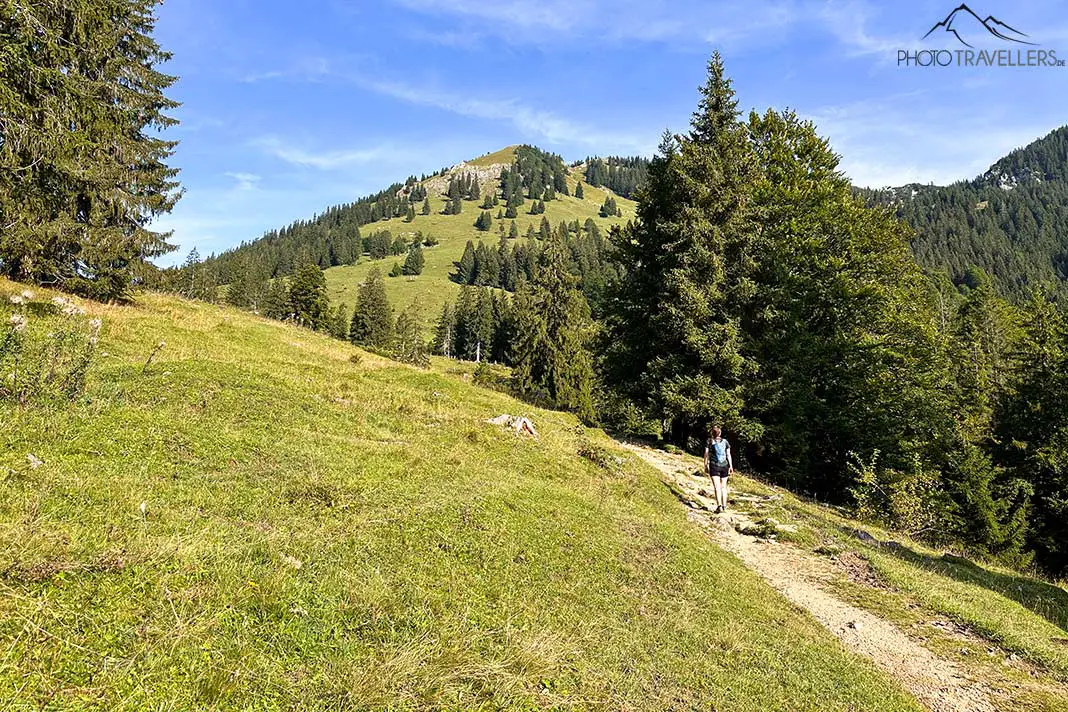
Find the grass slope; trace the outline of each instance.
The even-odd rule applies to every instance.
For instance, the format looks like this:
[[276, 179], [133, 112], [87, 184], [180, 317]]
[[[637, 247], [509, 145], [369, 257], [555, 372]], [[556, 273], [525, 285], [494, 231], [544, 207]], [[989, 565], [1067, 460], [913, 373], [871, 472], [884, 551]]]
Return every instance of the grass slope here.
[[[476, 387], [449, 362], [424, 371], [392, 363], [323, 336], [218, 306], [146, 294], [133, 306], [87, 306], [104, 319], [101, 359], [82, 401], [61, 410], [0, 406], [0, 709], [339, 709], [918, 710], [917, 705], [871, 665], [850, 655], [819, 625], [796, 610], [699, 532], [651, 470], [634, 460], [604, 469], [577, 455], [580, 448], [612, 448], [611, 441], [562, 414], [528, 407], [502, 394]], [[540, 440], [522, 440], [483, 421], [501, 412], [529, 414], [542, 432]], [[18, 287], [0, 280], [0, 305]], [[145, 360], [161, 340], [167, 344], [146, 369]]]
[[[1068, 679], [1068, 587], [931, 548], [897, 534], [849, 519], [839, 510], [799, 498], [788, 492], [741, 476], [736, 480], [737, 506], [760, 521], [791, 523], [792, 530], [779, 532], [781, 538], [810, 551], [839, 560], [861, 561], [867, 572], [858, 578], [855, 564], [838, 580], [825, 582], [847, 600], [893, 622], [940, 655], [951, 660], [987, 682], [1003, 681], [997, 686], [1013, 700], [1013, 709], [1039, 712], [1068, 711], [1068, 699], [1061, 692]], [[875, 535], [875, 542], [857, 537], [858, 527]], [[770, 501], [748, 501], [746, 495], [769, 496]]]
[[494, 152], [489, 153], [467, 162], [470, 166], [483, 167], [498, 164], [511, 164], [515, 158], [515, 152], [518, 147], [517, 145], [512, 145]]
[[[464, 201], [464, 211], [459, 215], [442, 215], [445, 201], [440, 195], [430, 194], [431, 215], [417, 214], [414, 222], [408, 223], [401, 217], [361, 227], [364, 236], [384, 229], [410, 238], [418, 231], [437, 237], [441, 244], [424, 250], [425, 264], [423, 273], [416, 277], [386, 278], [386, 291], [396, 314], [414, 303], [419, 304], [426, 331], [430, 331], [438, 316], [444, 303], [455, 300], [460, 286], [448, 279], [454, 268], [453, 263], [461, 259], [467, 240], [484, 240], [488, 246], [495, 247], [500, 238], [498, 227], [502, 222], [507, 231], [511, 219], [494, 220], [492, 231], [482, 233], [474, 228], [474, 223], [481, 212], [480, 201]], [[608, 193], [603, 189], [584, 185], [584, 200], [562, 195], [556, 200], [546, 202], [545, 216], [554, 229], [563, 221], [584, 223], [587, 218], [593, 218], [606, 234], [610, 225], [621, 224], [634, 217], [636, 203], [616, 195], [617, 204], [623, 213], [623, 217], [601, 218], [598, 213]], [[403, 263], [404, 255], [380, 260], [370, 260], [365, 256], [355, 265], [337, 266], [325, 271], [331, 304], [345, 303], [350, 310], [354, 307], [359, 286], [371, 269], [376, 267], [386, 276], [395, 262]], [[520, 233], [518, 240], [524, 240], [528, 227], [539, 228], [543, 215], [527, 215], [531, 201], [527, 200], [515, 220]], [[470, 165], [483, 166], [499, 163], [510, 163], [515, 147], [511, 147], [471, 161]], [[572, 171], [568, 189], [573, 193], [580, 172]], [[496, 217], [498, 207], [489, 211]]]

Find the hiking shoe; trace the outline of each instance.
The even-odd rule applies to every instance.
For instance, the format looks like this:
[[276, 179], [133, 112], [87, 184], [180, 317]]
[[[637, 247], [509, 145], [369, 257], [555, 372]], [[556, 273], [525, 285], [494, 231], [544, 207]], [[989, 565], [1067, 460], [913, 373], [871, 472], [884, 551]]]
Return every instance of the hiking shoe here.
[[724, 508], [721, 506], [717, 506], [717, 507], [714, 511], [714, 513], [719, 514], [723, 512]]

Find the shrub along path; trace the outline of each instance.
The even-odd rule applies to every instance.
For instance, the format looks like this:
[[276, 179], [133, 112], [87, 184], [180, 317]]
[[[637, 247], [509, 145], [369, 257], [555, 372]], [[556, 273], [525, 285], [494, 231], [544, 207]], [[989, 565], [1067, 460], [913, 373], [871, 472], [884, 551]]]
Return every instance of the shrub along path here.
[[[838, 596], [830, 583], [842, 577], [888, 595], [893, 595], [870, 569], [866, 560], [849, 551], [830, 559], [800, 545], [808, 535], [793, 524], [783, 524], [766, 517], [755, 518], [765, 504], [783, 500], [784, 494], [757, 494], [751, 491], [745, 478], [732, 477], [732, 482], [743, 484], [743, 492], [732, 494], [732, 510], [716, 516], [708, 479], [696, 475], [701, 465], [699, 459], [624, 443], [627, 448], [660, 471], [675, 495], [690, 508], [689, 518], [706, 529], [715, 541], [792, 602], [809, 613], [842, 642], [846, 648], [873, 661], [878, 667], [895, 678], [927, 708], [935, 712], [992, 712], [1008, 705], [1014, 709], [1062, 709], [1056, 700], [1068, 700], [1068, 689], [1031, 666], [1024, 675], [1002, 674], [992, 666], [966, 665], [936, 653], [908, 632], [878, 614], [878, 606], [862, 608]], [[1003, 654], [1005, 660], [1017, 661], [1016, 655]], [[982, 641], [983, 646], [996, 645], [991, 641]], [[989, 647], [991, 657], [998, 648]]]

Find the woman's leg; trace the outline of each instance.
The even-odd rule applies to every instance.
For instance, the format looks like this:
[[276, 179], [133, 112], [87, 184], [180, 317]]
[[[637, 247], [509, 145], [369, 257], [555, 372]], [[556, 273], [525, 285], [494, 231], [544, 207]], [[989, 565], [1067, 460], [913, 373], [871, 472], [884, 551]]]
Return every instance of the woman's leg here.
[[729, 477], [721, 477], [722, 501], [722, 505], [725, 510], [728, 506], [729, 484]]
[[723, 490], [724, 484], [724, 479], [713, 473], [712, 478], [714, 489], [717, 508], [723, 506], [724, 498]]

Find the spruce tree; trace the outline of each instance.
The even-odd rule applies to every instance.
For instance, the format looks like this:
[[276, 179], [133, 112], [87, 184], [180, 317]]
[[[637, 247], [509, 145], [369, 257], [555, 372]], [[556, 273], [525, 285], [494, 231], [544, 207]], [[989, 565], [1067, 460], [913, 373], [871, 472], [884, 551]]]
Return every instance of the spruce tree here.
[[452, 358], [456, 357], [454, 347], [455, 341], [456, 321], [455, 312], [451, 304], [447, 303], [443, 305], [441, 314], [435, 328], [435, 334], [431, 346], [433, 353]]
[[489, 231], [492, 226], [492, 215], [487, 211], [482, 211], [473, 225], [480, 231]]
[[499, 251], [489, 248], [485, 248], [480, 244], [481, 252], [476, 251], [476, 257], [481, 257], [477, 268], [476, 277], [476, 284], [489, 287], [498, 287], [500, 282], [500, 277], [501, 265], [499, 255]]
[[399, 262], [395, 262], [392, 267], [389, 273], [389, 277], [394, 278], [402, 276], [403, 272], [403, 267]]
[[335, 338], [344, 341], [348, 339], [348, 334], [350, 319], [346, 304], [338, 304], [335, 309], [331, 311], [331, 315], [328, 329], [331, 335]]
[[464, 359], [481, 362], [491, 360], [495, 324], [492, 294], [488, 289], [482, 288], [477, 290], [474, 300], [473, 308], [468, 314]]
[[551, 239], [552, 231], [551, 225], [546, 217], [542, 217], [539, 229], [539, 235], [540, 239], [545, 240]]
[[475, 309], [477, 292], [476, 288], [469, 286], [462, 286], [460, 292], [454, 312], [453, 354], [456, 359], [467, 359], [470, 353], [472, 360], [476, 347], [477, 337], [474, 336]]
[[485, 244], [480, 240], [475, 250], [474, 268], [471, 274], [469, 284], [480, 286], [485, 286], [483, 280], [485, 273], [485, 267], [487, 260], [487, 252]]
[[498, 244], [497, 257], [499, 268], [499, 276], [496, 282], [493, 286], [498, 286], [509, 291], [514, 291], [518, 281], [518, 270], [513, 250], [503, 234]]
[[519, 236], [519, 231], [515, 220], [512, 220], [509, 227], [508, 236], [511, 239], [517, 239]]
[[576, 184], [575, 194], [574, 192], [574, 197], [579, 200], [584, 200], [584, 192], [582, 183], [581, 181]]
[[422, 205], [421, 212], [422, 215], [430, 215], [431, 211], [430, 200], [428, 195], [424, 200]]
[[559, 408], [575, 411], [584, 420], [593, 420], [594, 414], [592, 393], [594, 377], [589, 343], [593, 329], [588, 304], [575, 286], [575, 279], [567, 269], [566, 249], [558, 238], [551, 238], [541, 254], [532, 280], [521, 285], [517, 291], [514, 304], [514, 340], [512, 345], [513, 383], [519, 393]]
[[510, 365], [511, 361], [511, 349], [514, 336], [513, 325], [514, 318], [511, 301], [506, 295], [493, 295], [494, 328], [490, 359], [495, 362]]
[[238, 308], [248, 308], [250, 305], [250, 289], [252, 280], [254, 279], [247, 262], [240, 262], [231, 279], [227, 288], [225, 298], [227, 303]]
[[178, 123], [165, 114], [179, 105], [164, 94], [177, 78], [161, 73], [157, 67], [171, 57], [153, 40], [155, 0], [118, 0], [108, 3], [77, 2], [7, 3], [0, 26], [0, 275], [48, 284], [98, 299], [122, 298], [148, 260], [171, 251], [166, 234], [150, 229], [152, 219], [170, 211], [179, 197], [177, 170], [165, 165], [177, 143], [157, 138], [155, 131]]
[[688, 135], [678, 138], [666, 134], [650, 167], [648, 184], [634, 224], [616, 234], [614, 242], [624, 274], [608, 301], [610, 335], [606, 341], [606, 365], [609, 379], [653, 416], [666, 423], [669, 436], [681, 445], [703, 435], [703, 425], [712, 421], [745, 438], [759, 437], [761, 428], [745, 414], [744, 385], [756, 372], [756, 365], [744, 351], [740, 323], [749, 294], [750, 246], [756, 233], [751, 198], [755, 179], [754, 158], [745, 127], [739, 123], [734, 92], [717, 52], [709, 62], [707, 80]]
[[413, 276], [420, 275], [423, 270], [425, 259], [419, 242], [415, 242], [409, 251], [406, 259], [402, 268], [403, 275]]
[[290, 311], [295, 322], [312, 329], [323, 329], [329, 326], [329, 303], [326, 291], [325, 275], [317, 264], [306, 263], [300, 267], [291, 279], [288, 286], [289, 304]]
[[[883, 487], [927, 488], [938, 469], [957, 471], [959, 479], [975, 483], [990, 475], [990, 463], [960, 433], [952, 418], [951, 386], [944, 345], [936, 322], [932, 288], [909, 254], [907, 234], [886, 210], [868, 208], [855, 199], [849, 182], [838, 170], [838, 158], [812, 125], [789, 113], [770, 112], [750, 117], [749, 128], [758, 174], [752, 204], [761, 217], [761, 233], [741, 257], [741, 271], [751, 280], [735, 289], [748, 301], [742, 326], [761, 371], [748, 386], [748, 411], [764, 425], [766, 448], [761, 465], [800, 487], [828, 496], [841, 496], [857, 474], [846, 465], [855, 457], [870, 465]], [[908, 517], [918, 521], [941, 502], [932, 494]]]
[[1068, 315], [1061, 310], [1050, 295], [1035, 294], [1027, 308], [1028, 317], [1026, 333], [1019, 346], [1011, 373], [1010, 387], [997, 407], [995, 434], [1001, 446], [1002, 461], [1025, 479], [1032, 491], [1029, 543], [1043, 569], [1051, 575], [1062, 579], [1068, 572]]
[[399, 361], [424, 368], [430, 364], [422, 337], [418, 316], [420, 307], [414, 302], [398, 316], [392, 349], [392, 357]]
[[409, 204], [406, 213], [405, 218], [405, 222], [410, 223], [414, 221], [415, 217], [415, 211], [413, 205]]
[[289, 303], [289, 295], [285, 284], [282, 279], [278, 278], [270, 281], [267, 287], [263, 302], [263, 308], [262, 312], [265, 317], [284, 321], [290, 318], [291, 313]]
[[456, 270], [453, 276], [453, 280], [462, 285], [472, 284], [475, 274], [476, 269], [475, 258], [475, 247], [473, 241], [468, 240], [460, 260], [454, 263]]
[[355, 344], [377, 349], [388, 348], [392, 340], [394, 327], [392, 313], [385, 290], [383, 279], [376, 266], [370, 270], [365, 280], [359, 287], [356, 305], [349, 331], [349, 338]]
[[614, 197], [612, 195], [608, 195], [605, 200], [599, 212], [601, 217], [606, 217], [621, 216], [622, 212], [618, 207]]

